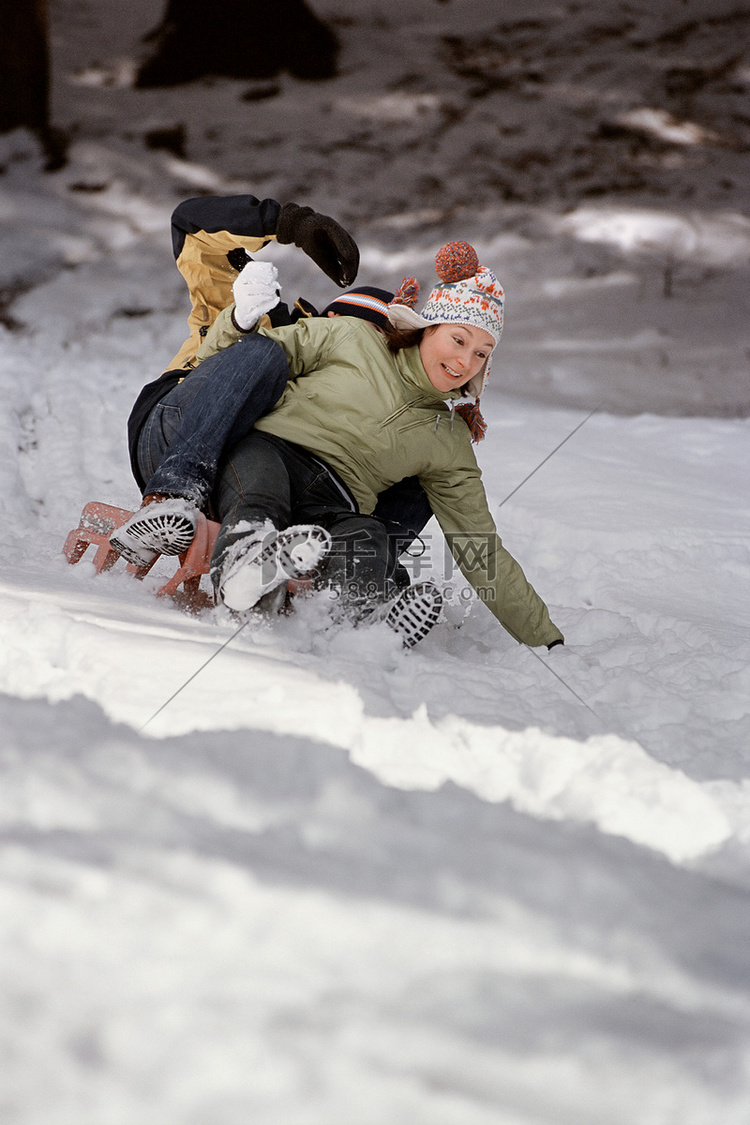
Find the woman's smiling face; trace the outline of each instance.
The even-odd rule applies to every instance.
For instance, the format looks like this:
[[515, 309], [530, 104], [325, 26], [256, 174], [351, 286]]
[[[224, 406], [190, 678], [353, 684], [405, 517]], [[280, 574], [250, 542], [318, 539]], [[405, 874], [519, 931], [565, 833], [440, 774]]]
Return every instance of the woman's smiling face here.
[[481, 370], [492, 351], [494, 344], [493, 337], [487, 332], [471, 325], [453, 324], [441, 324], [426, 329], [419, 346], [420, 357], [429, 381], [441, 393], [462, 387]]

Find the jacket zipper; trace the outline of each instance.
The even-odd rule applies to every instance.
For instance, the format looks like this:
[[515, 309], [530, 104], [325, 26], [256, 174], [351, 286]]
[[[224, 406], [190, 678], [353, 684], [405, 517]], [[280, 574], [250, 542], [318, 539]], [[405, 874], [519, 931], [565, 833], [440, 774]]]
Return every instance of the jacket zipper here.
[[[453, 432], [454, 428], [455, 412], [455, 408], [452, 400], [448, 400], [448, 404], [450, 416], [450, 431]], [[437, 412], [435, 417], [435, 421], [433, 429], [435, 433], [438, 430], [441, 417], [441, 413]]]

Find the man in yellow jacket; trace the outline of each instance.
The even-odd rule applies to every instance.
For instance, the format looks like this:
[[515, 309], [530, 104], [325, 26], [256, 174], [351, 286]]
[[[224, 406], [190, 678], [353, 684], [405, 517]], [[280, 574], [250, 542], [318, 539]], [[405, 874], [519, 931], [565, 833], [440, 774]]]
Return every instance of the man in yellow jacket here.
[[[336, 221], [305, 207], [247, 196], [191, 198], [178, 206], [172, 217], [172, 240], [176, 263], [186, 281], [190, 297], [189, 335], [164, 373], [142, 389], [128, 419], [128, 442], [132, 469], [146, 504], [180, 496], [216, 519], [210, 500], [222, 456], [281, 398], [289, 373], [282, 349], [256, 336], [253, 363], [247, 362], [241, 371], [225, 359], [213, 358], [197, 367], [196, 352], [218, 313], [232, 302], [236, 285], [251, 310], [248, 327], [285, 325], [318, 313], [314, 307], [300, 297], [291, 309], [280, 300], [276, 268], [269, 262], [255, 261], [249, 256], [273, 242], [295, 242], [341, 287], [356, 275], [359, 257], [355, 241]], [[194, 517], [185, 513], [185, 505], [172, 504], [143, 516], [139, 514], [112, 539], [112, 545], [134, 564], [145, 565], [159, 552], [173, 554], [185, 549], [193, 535]], [[416, 478], [398, 483], [380, 497], [377, 515], [385, 522], [394, 560], [420, 533], [433, 514]], [[320, 315], [355, 316], [383, 329], [387, 324], [387, 305], [393, 293], [366, 285], [339, 295]]]
[[[128, 443], [132, 470], [141, 489], [146, 484], [137, 453], [140, 434], [152, 411], [194, 368], [198, 349], [217, 315], [233, 301], [233, 284], [253, 255], [272, 243], [297, 245], [342, 289], [352, 284], [359, 268], [359, 251], [353, 239], [334, 219], [293, 203], [282, 204], [272, 199], [260, 200], [250, 194], [230, 197], [208, 196], [185, 200], [174, 210], [171, 221], [171, 239], [176, 264], [187, 285], [191, 307], [188, 319], [189, 335], [160, 377], [143, 388], [134, 405], [128, 421]], [[259, 314], [267, 327], [291, 322], [300, 316], [315, 315], [316, 309], [301, 300], [293, 311], [280, 301], [276, 285], [268, 293], [267, 307]], [[270, 408], [284, 390], [281, 382], [274, 397], [270, 388], [260, 412]]]

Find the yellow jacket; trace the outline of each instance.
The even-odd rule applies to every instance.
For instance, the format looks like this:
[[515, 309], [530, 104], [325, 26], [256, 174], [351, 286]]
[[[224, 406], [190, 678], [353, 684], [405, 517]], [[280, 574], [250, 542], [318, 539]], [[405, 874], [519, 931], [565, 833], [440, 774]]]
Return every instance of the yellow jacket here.
[[189, 336], [165, 370], [191, 367], [203, 338], [219, 312], [233, 301], [232, 285], [248, 256], [258, 251], [269, 242], [276, 240], [276, 228], [281, 205], [273, 199], [259, 200], [251, 195], [223, 197], [210, 196], [187, 199], [176, 208], [172, 217], [172, 244], [177, 266], [187, 284], [192, 307], [188, 318]]

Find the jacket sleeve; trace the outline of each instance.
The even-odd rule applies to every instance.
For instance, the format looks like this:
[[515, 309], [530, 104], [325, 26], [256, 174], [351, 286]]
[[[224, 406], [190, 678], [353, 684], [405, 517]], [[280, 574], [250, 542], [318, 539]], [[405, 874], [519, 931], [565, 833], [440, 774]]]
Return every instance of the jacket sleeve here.
[[227, 255], [234, 250], [255, 253], [276, 237], [276, 227], [281, 205], [273, 199], [259, 200], [251, 195], [225, 197], [207, 196], [186, 200], [177, 207], [172, 216], [172, 245], [177, 265], [187, 284], [191, 302], [191, 311], [188, 317], [189, 336], [166, 370], [193, 365], [203, 335], [221, 310], [232, 302], [232, 284], [242, 263], [233, 266]]
[[179, 204], [173, 213], [171, 223], [174, 258], [178, 262], [189, 236], [208, 236], [222, 232], [232, 235], [232, 245], [246, 245], [236, 240], [266, 241], [275, 236], [281, 205], [274, 199], [259, 200], [251, 194], [227, 197], [203, 196], [189, 199]]
[[252, 329], [248, 332], [237, 328], [232, 318], [233, 305], [229, 305], [217, 316], [199, 349], [196, 358], [198, 364], [241, 339], [256, 332], [278, 342], [286, 354], [291, 379], [309, 372], [323, 365], [332, 345], [333, 332], [340, 347], [345, 341], [352, 328], [340, 321], [333, 322], [327, 319], [318, 317], [304, 319], [290, 325], [269, 329], [261, 323], [261, 327]]
[[455, 562], [478, 595], [508, 632], [519, 642], [532, 646], [547, 645], [556, 640], [564, 640], [563, 635], [550, 619], [547, 607], [528, 581], [521, 567], [503, 545], [488, 507], [480, 473], [470, 448], [467, 457], [449, 472], [420, 478]]
[[235, 305], [232, 303], [218, 313], [197, 350], [193, 366], [199, 364], [213, 355], [232, 345], [249, 333], [238, 328], [231, 317]]

